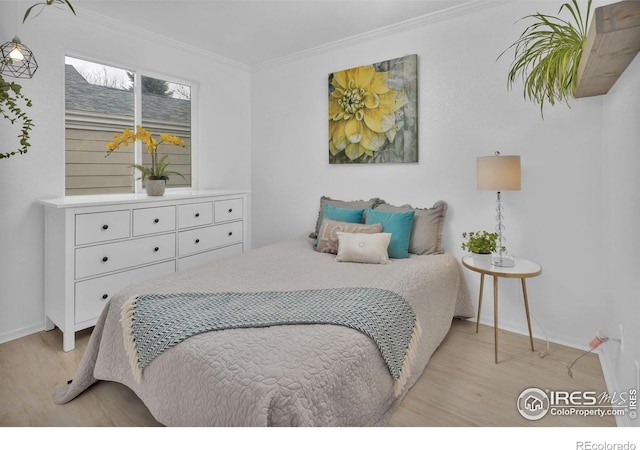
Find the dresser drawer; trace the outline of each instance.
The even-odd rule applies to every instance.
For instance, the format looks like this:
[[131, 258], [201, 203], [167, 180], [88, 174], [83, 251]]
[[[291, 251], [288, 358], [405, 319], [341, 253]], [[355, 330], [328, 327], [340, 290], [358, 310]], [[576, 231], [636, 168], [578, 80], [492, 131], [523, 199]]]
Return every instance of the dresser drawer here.
[[95, 325], [107, 302], [128, 286], [148, 279], [148, 286], [153, 286], [151, 279], [241, 253], [251, 247], [248, 207], [250, 200], [248, 192], [232, 190], [194, 191], [182, 193], [178, 192], [159, 198], [136, 194], [124, 194], [81, 198], [47, 199], [38, 201], [45, 206], [45, 226], [44, 297], [45, 329], [50, 330], [57, 326], [62, 331], [62, 349], [67, 352], [75, 348], [75, 332]]
[[106, 241], [124, 238], [128, 238], [130, 234], [130, 210], [124, 210], [122, 211], [113, 211], [98, 213], [77, 214], [75, 217], [75, 241], [76, 245], [81, 245]]
[[203, 202], [201, 203], [179, 205], [178, 210], [178, 225], [180, 229], [213, 224], [213, 202]]
[[238, 220], [243, 218], [243, 199], [231, 199], [229, 200], [220, 200], [214, 202], [214, 219], [215, 223], [218, 223], [227, 221]]
[[76, 279], [97, 275], [157, 261], [175, 257], [175, 234], [166, 234], [95, 246], [75, 249], [75, 275]]
[[240, 243], [205, 252], [178, 259], [178, 270], [183, 271], [210, 262], [222, 259], [239, 254], [243, 252], [243, 243]]
[[133, 210], [133, 235], [138, 236], [171, 231], [175, 230], [176, 225], [175, 206], [169, 206], [165, 207], [159, 207], [139, 209]]
[[75, 286], [75, 322], [76, 324], [95, 319], [99, 316], [107, 301], [116, 293], [129, 285], [165, 275], [167, 275], [175, 272], [175, 261], [169, 261], [162, 263], [153, 265], [116, 274], [104, 276], [76, 283]]
[[242, 235], [243, 231], [242, 222], [232, 222], [232, 223], [217, 225], [214, 226], [179, 232], [179, 256], [183, 256], [233, 244], [235, 243], [242, 242]]

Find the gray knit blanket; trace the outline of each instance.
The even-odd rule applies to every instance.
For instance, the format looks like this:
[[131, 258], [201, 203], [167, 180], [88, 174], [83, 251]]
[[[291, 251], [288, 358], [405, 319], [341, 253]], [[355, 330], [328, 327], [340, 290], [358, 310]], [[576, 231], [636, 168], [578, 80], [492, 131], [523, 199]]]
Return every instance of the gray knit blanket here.
[[374, 341], [392, 377], [396, 382], [396, 391], [400, 391], [404, 385], [416, 342], [421, 332], [416, 316], [408, 302], [401, 296], [391, 291], [377, 288], [354, 287], [289, 291], [243, 292], [148, 294], [133, 297], [122, 306], [122, 317], [124, 340], [134, 376], [140, 382], [143, 369], [163, 352], [190, 337], [201, 333], [236, 328], [247, 328], [297, 324], [326, 324], [346, 326], [364, 333]]

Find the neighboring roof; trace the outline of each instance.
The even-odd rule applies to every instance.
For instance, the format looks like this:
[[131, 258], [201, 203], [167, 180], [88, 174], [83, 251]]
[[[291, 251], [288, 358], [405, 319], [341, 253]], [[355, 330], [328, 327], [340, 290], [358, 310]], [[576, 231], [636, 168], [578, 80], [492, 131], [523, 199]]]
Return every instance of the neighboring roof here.
[[[134, 92], [90, 84], [84, 78], [72, 65], [65, 65], [65, 106], [66, 110], [81, 111], [116, 116], [134, 116]], [[191, 123], [191, 101], [179, 99], [158, 95], [144, 93], [143, 98], [144, 119], [183, 123]]]

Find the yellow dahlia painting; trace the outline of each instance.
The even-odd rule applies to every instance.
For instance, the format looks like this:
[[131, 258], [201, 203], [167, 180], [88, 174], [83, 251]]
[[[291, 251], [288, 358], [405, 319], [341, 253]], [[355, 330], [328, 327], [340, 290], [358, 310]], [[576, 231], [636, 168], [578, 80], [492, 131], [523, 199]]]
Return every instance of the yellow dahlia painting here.
[[329, 162], [333, 164], [348, 163], [409, 163], [418, 161], [417, 98], [417, 54], [332, 73], [328, 77], [329, 91]]

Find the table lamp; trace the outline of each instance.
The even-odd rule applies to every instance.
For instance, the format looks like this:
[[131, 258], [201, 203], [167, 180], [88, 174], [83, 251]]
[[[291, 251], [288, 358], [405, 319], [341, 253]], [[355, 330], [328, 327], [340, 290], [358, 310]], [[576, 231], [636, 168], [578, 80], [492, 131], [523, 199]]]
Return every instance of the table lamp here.
[[496, 214], [498, 238], [497, 249], [498, 254], [492, 258], [492, 265], [499, 267], [510, 267], [514, 266], [514, 260], [507, 255], [503, 248], [505, 243], [503, 220], [501, 201], [501, 191], [512, 191], [521, 189], [521, 175], [520, 156], [509, 155], [505, 156], [500, 155], [500, 152], [496, 152], [494, 156], [477, 157], [477, 190], [490, 190], [497, 191]]

